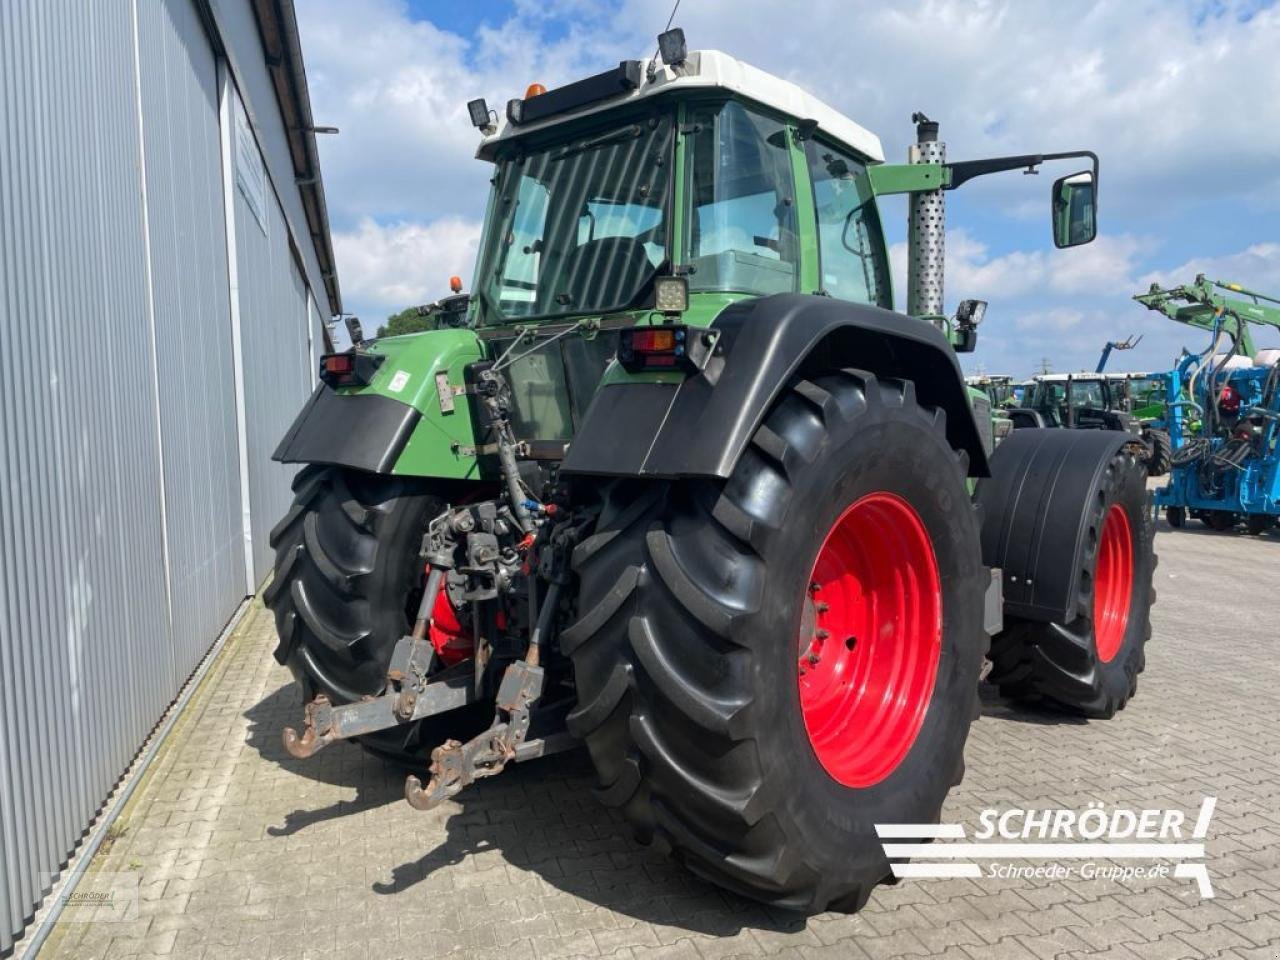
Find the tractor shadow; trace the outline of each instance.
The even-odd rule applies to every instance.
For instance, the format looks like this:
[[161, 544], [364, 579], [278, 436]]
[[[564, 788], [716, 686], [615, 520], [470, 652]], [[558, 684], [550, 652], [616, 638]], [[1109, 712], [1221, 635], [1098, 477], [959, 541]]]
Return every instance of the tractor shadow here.
[[425, 814], [412, 810], [404, 801], [404, 768], [370, 754], [353, 744], [334, 744], [307, 760], [294, 759], [282, 746], [281, 729], [301, 717], [302, 704], [293, 683], [275, 690], [243, 714], [250, 722], [246, 741], [265, 762], [323, 787], [355, 788], [356, 797], [315, 807], [306, 806], [307, 784], [300, 788], [299, 806], [265, 829], [269, 839], [303, 835], [311, 827], [337, 820], [364, 834], [363, 819], [374, 816], [384, 827], [368, 826], [368, 832], [403, 829], [405, 841], [383, 856], [380, 848], [370, 851], [370, 860], [394, 861], [408, 850], [426, 852], [380, 871], [374, 862], [366, 863], [370, 896], [403, 897], [409, 908], [450, 882], [440, 871], [473, 870], [466, 863], [476, 857], [488, 868], [496, 855], [509, 869], [490, 869], [494, 895], [545, 899], [551, 911], [568, 896], [643, 921], [715, 936], [732, 936], [746, 929], [781, 933], [802, 931], [808, 922], [804, 916], [768, 908], [704, 882], [654, 848], [635, 843], [620, 814], [601, 805], [592, 794], [594, 776], [589, 756], [581, 748], [508, 768], [501, 775], [471, 784], [441, 810]]
[[285, 726], [300, 727], [303, 708], [302, 698], [295, 684], [291, 682], [276, 689], [244, 713], [249, 723], [246, 741], [268, 763], [303, 779], [330, 786], [353, 787], [357, 790], [355, 799], [338, 801], [316, 809], [298, 809], [287, 814], [283, 824], [267, 826], [267, 835], [275, 837], [291, 836], [310, 826], [361, 814], [403, 799], [403, 776], [390, 764], [380, 762], [368, 756], [356, 744], [335, 743], [309, 759], [296, 759], [284, 749], [281, 734]]
[[979, 694], [981, 706], [981, 718], [1040, 726], [1077, 726], [1086, 725], [1090, 722], [1085, 718], [1074, 716], [1047, 706], [1011, 700], [1001, 696], [997, 687], [984, 681], [979, 687]]

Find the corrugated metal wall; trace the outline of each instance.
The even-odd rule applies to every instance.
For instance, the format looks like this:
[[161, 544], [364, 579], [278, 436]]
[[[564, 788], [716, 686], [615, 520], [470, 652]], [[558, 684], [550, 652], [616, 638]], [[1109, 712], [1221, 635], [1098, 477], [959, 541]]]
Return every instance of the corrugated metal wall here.
[[138, 3], [139, 57], [156, 340], [174, 648], [178, 675], [185, 677], [193, 669], [245, 591], [239, 475], [222, 174], [217, 68], [205, 34], [189, 0], [144, 0]]
[[[246, 591], [246, 580], [216, 61], [189, 0], [0, 0], [0, 377], [7, 386], [0, 401], [0, 951], [9, 948], [122, 772]], [[266, 573], [266, 534], [287, 499], [287, 474], [263, 459], [311, 388], [308, 292], [289, 256], [289, 234], [272, 195], [270, 229], [235, 258], [247, 276], [243, 288], [246, 410], [255, 583]], [[274, 103], [255, 103], [257, 121], [273, 115]]]
[[259, 584], [271, 568], [273, 553], [267, 540], [271, 529], [287, 510], [292, 499], [289, 484], [297, 468], [273, 462], [269, 458], [298, 411], [297, 397], [310, 394], [313, 371], [308, 292], [289, 244], [283, 213], [271, 197], [261, 225], [240, 190], [235, 198], [235, 224], [245, 399], [246, 409], [255, 412], [246, 422], [250, 493], [254, 582]]
[[6, 947], [173, 692], [162, 555], [159, 449], [153, 426], [155, 386], [146, 356], [149, 337], [131, 5], [127, 0], [89, 4], [62, 2], [0, 2], [0, 352], [0, 375], [6, 385], [0, 411], [0, 703], [4, 716], [0, 747], [0, 827], [4, 842], [0, 945]]

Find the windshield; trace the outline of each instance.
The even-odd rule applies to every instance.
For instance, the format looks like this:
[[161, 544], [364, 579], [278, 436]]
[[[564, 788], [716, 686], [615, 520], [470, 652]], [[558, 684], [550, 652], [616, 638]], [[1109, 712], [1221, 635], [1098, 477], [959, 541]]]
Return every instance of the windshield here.
[[656, 115], [500, 159], [494, 205], [478, 284], [489, 322], [558, 315], [600, 313], [629, 306], [647, 290], [660, 265], [667, 260], [673, 125], [668, 115]]
[[[1071, 405], [1075, 408], [1096, 408], [1100, 409], [1105, 407], [1103, 387], [1100, 381], [1072, 381], [1071, 386]], [[1045, 381], [1040, 383], [1037, 389], [1038, 396], [1037, 405], [1056, 405], [1065, 404], [1067, 393], [1067, 383], [1062, 381]]]

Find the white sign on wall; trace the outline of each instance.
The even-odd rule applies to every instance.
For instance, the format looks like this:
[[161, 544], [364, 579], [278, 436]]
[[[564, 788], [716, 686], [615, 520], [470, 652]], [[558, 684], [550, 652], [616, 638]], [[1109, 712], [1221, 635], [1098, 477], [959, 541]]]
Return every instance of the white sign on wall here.
[[237, 186], [254, 215], [261, 230], [266, 234], [266, 197], [267, 189], [265, 168], [246, 113], [240, 99], [237, 95], [234, 99], [235, 113], [235, 179]]

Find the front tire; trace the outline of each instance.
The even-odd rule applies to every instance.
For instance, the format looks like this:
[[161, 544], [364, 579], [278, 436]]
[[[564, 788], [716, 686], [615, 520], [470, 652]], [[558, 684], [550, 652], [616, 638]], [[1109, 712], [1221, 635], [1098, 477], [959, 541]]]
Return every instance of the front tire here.
[[[965, 460], [947, 445], [943, 413], [917, 405], [912, 384], [848, 370], [799, 382], [776, 404], [727, 481], [685, 481], [613, 488], [594, 534], [574, 552], [580, 584], [580, 618], [562, 635], [562, 647], [573, 659], [579, 700], [569, 728], [585, 740], [599, 776], [601, 800], [621, 809], [643, 840], [657, 839], [693, 871], [730, 890], [784, 908], [810, 912], [857, 909], [892, 871], [874, 831], [877, 823], [936, 823], [947, 792], [963, 775], [963, 745], [978, 708], [978, 678], [986, 646], [982, 615], [985, 583], [976, 513], [965, 487]], [[839, 693], [842, 674], [887, 694], [882, 718], [865, 698]], [[889, 584], [911, 577], [903, 593], [924, 598], [917, 606], [893, 604]], [[808, 658], [823, 630], [827, 635], [816, 666]], [[814, 582], [829, 594], [825, 610], [810, 589]], [[870, 620], [872, 608], [897, 612]]]
[[1145, 646], [1150, 637], [1150, 607], [1156, 601], [1152, 582], [1156, 558], [1153, 551], [1154, 527], [1146, 486], [1146, 468], [1131, 452], [1121, 450], [1109, 461], [1099, 485], [1086, 502], [1088, 533], [1081, 555], [1075, 616], [1066, 623], [1011, 619], [992, 642], [990, 681], [1011, 699], [1045, 703], [1092, 718], [1111, 718], [1136, 693], [1138, 676], [1145, 667]]

